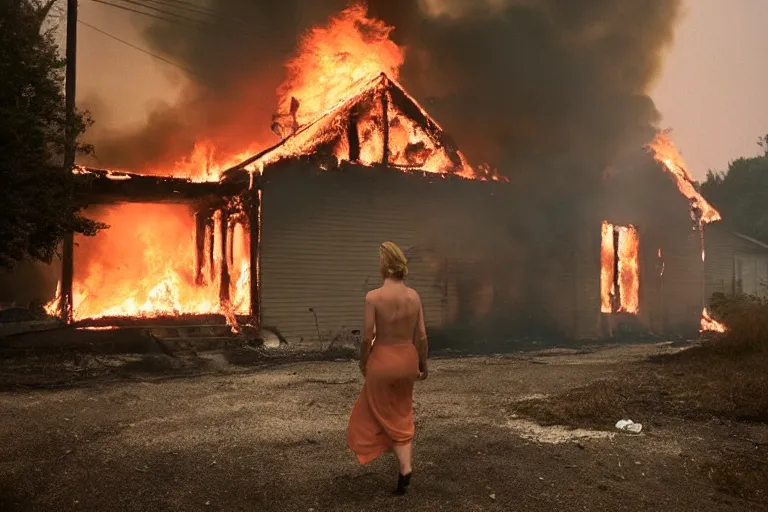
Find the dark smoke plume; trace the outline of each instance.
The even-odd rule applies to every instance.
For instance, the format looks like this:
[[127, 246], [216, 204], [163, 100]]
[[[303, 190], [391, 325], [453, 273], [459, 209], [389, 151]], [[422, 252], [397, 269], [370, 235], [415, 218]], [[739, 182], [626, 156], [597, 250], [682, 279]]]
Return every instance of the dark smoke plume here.
[[489, 161], [512, 179], [535, 175], [565, 159], [573, 163], [590, 164], [598, 172], [619, 154], [649, 142], [660, 116], [647, 94], [661, 67], [664, 50], [671, 41], [681, 2], [673, 0], [422, 0], [423, 9], [415, 9], [411, 0], [370, 0], [370, 12], [397, 27], [393, 36], [409, 49], [401, 80], [454, 137], [472, 162]]
[[[596, 176], [622, 152], [643, 146], [651, 137], [659, 115], [647, 93], [660, 68], [664, 51], [671, 41], [680, 8], [680, 0], [369, 0], [369, 13], [396, 27], [393, 37], [408, 49], [400, 80], [454, 138], [473, 164], [487, 162], [514, 180], [534, 179], [549, 169], [562, 177], [588, 171]], [[97, 152], [103, 164], [133, 168], [183, 155], [202, 134], [208, 136], [224, 149], [239, 150], [248, 142], [273, 143], [269, 119], [276, 106], [275, 90], [284, 76], [283, 64], [291, 55], [302, 32], [345, 7], [345, 0], [284, 0], [264, 3], [250, 0], [219, 0], [210, 4], [215, 13], [198, 26], [157, 23], [146, 36], [154, 50], [169, 56], [192, 72], [196, 85], [190, 88], [180, 104], [155, 110], [145, 130], [128, 136], [98, 141]]]

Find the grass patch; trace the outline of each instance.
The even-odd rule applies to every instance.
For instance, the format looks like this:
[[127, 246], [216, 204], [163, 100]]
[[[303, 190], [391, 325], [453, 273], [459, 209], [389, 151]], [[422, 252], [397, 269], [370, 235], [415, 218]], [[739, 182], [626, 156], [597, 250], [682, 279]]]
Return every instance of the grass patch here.
[[712, 311], [729, 327], [725, 334], [708, 339], [698, 346], [678, 354], [660, 359], [664, 364], [686, 378], [680, 382], [676, 382], [675, 386], [681, 393], [685, 392], [702, 411], [731, 419], [755, 421], [768, 423], [768, 300], [754, 297], [731, 297], [719, 296], [712, 299]]
[[[622, 380], [601, 380], [556, 396], [514, 404], [516, 411], [544, 425], [557, 425], [586, 428], [611, 429], [618, 419], [627, 418], [653, 425], [654, 418], [675, 417], [696, 420], [707, 419], [713, 416], [734, 420], [768, 423], [768, 300], [751, 297], [732, 298], [718, 297], [713, 302], [712, 312], [729, 328], [725, 334], [710, 337], [697, 346], [676, 354], [653, 358], [650, 362], [634, 365]], [[709, 479], [719, 491], [748, 500], [763, 502], [768, 499], [768, 451], [765, 444], [756, 444], [753, 449], [743, 449], [736, 453], [726, 451], [714, 456], [702, 468]]]
[[674, 355], [658, 357], [647, 363], [634, 366], [623, 380], [602, 380], [557, 396], [515, 404], [516, 411], [543, 424], [557, 424], [576, 427], [609, 428], [619, 419], [628, 417], [638, 421], [656, 415], [668, 415], [696, 419], [715, 415], [724, 418], [768, 423], [768, 300], [752, 297], [729, 298], [721, 296], [713, 299], [712, 312], [728, 326], [726, 334], [710, 337], [698, 346]]
[[556, 396], [519, 402], [514, 407], [516, 412], [532, 419], [545, 426], [557, 425], [593, 429], [611, 429], [619, 419], [630, 418], [637, 420], [648, 415], [648, 409], [667, 399], [668, 392], [659, 385], [660, 377], [652, 373], [641, 371], [630, 371], [623, 380], [599, 380], [581, 388], [577, 388]]

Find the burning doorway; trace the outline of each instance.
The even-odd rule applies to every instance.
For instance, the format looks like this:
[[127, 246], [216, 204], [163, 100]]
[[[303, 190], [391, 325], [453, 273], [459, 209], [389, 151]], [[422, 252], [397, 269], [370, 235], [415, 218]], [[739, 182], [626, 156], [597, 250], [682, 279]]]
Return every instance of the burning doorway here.
[[220, 268], [225, 251], [231, 275], [230, 294], [234, 313], [247, 314], [249, 306], [248, 287], [249, 248], [244, 227], [239, 224], [230, 224], [228, 242], [223, 248], [220, 239], [220, 216], [215, 216], [210, 226], [205, 226], [205, 253], [211, 257], [200, 263], [195, 261], [195, 218], [190, 206], [175, 204], [123, 203], [101, 207], [93, 214], [111, 227], [93, 238], [78, 237], [75, 257], [79, 264], [75, 265], [73, 307], [75, 320], [109, 317], [149, 317], [190, 314], [195, 315], [218, 313], [220, 298]]
[[602, 225], [601, 256], [601, 313], [624, 313], [637, 314], [639, 310], [639, 239], [636, 225], [618, 226], [604, 221]]

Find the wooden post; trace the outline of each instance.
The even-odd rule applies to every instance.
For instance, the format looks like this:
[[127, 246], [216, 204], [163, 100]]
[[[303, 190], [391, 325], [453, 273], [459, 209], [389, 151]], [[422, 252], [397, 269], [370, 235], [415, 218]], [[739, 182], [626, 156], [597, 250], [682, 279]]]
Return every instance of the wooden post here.
[[222, 304], [230, 302], [230, 279], [229, 268], [227, 259], [228, 237], [228, 215], [224, 210], [220, 210], [220, 222], [219, 227], [220, 243], [221, 257], [219, 273], [220, 273], [220, 286], [219, 293], [220, 301]]
[[203, 285], [204, 281], [203, 271], [205, 264], [205, 242], [206, 234], [207, 212], [198, 211], [194, 214], [195, 224], [195, 262], [194, 279], [195, 285], [199, 286]]
[[349, 149], [349, 162], [358, 162], [360, 157], [360, 143], [358, 130], [359, 106], [354, 106], [351, 111], [349, 116], [347, 134]]
[[216, 277], [215, 252], [215, 221], [212, 215], [209, 215], [206, 221], [206, 229], [208, 237], [207, 247], [208, 249], [208, 264], [209, 282], [214, 284]]
[[388, 166], [389, 160], [389, 129], [388, 108], [389, 102], [386, 91], [382, 91], [381, 99], [382, 111], [383, 148], [382, 161], [383, 166]]
[[251, 190], [252, 198], [251, 207], [248, 213], [249, 217], [250, 237], [250, 258], [249, 262], [250, 274], [250, 316], [259, 328], [261, 324], [260, 295], [260, 276], [261, 222], [261, 190]]
[[[67, 0], [66, 59], [65, 83], [66, 109], [65, 143], [64, 154], [64, 167], [63, 171], [71, 174], [75, 164], [76, 142], [76, 133], [74, 129], [76, 110], [76, 67], [77, 45], [77, 0]], [[62, 248], [62, 262], [61, 291], [59, 307], [59, 312], [62, 320], [68, 324], [73, 321], [73, 315], [74, 233], [66, 233], [63, 239]]]
[[233, 220], [228, 223], [227, 234], [227, 252], [226, 250], [227, 261], [230, 268], [234, 267], [234, 233], [237, 222]]

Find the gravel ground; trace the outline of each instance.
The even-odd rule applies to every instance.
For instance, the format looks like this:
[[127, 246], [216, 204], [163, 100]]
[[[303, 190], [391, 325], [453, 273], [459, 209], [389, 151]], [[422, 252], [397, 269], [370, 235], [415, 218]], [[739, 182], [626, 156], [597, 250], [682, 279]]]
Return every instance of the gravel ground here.
[[362, 383], [355, 362], [307, 362], [229, 371], [224, 364], [216, 372], [170, 379], [92, 380], [89, 385], [56, 389], [18, 389], [0, 393], [3, 420], [0, 424], [0, 510], [40, 511], [359, 511], [364, 510], [485, 511], [530, 510], [659, 511], [766, 510], [765, 504], [744, 501], [720, 492], [708, 477], [707, 468], [726, 451], [748, 451], [756, 439], [768, 439], [765, 426], [719, 422], [692, 423], [670, 418], [650, 418], [639, 437], [617, 433], [607, 424], [603, 432], [545, 429], [516, 416], [515, 403], [526, 398], [556, 393], [608, 376], [620, 376], [625, 369], [650, 354], [672, 349], [664, 345], [607, 348], [593, 353], [551, 351], [523, 358], [507, 356], [433, 360], [429, 379], [416, 387], [417, 432], [412, 490], [404, 499], [390, 496], [396, 480], [396, 466], [390, 454], [367, 466], [359, 466], [344, 445], [347, 416]]

